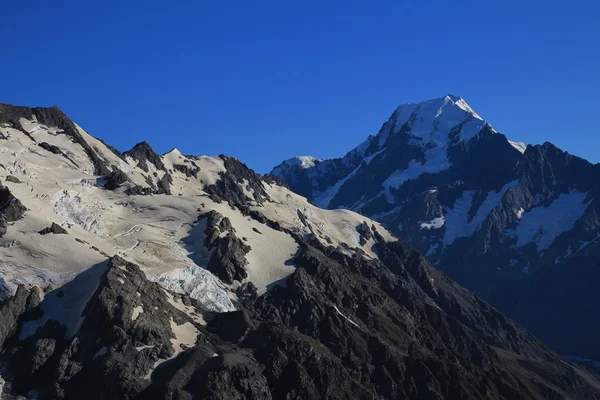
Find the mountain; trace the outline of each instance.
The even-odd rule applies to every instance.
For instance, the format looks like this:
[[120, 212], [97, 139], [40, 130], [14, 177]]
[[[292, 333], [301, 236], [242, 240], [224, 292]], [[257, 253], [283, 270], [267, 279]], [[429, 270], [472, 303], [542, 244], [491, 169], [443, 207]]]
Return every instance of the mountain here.
[[[561, 358], [505, 316], [430, 265], [420, 253], [388, 232], [381, 224], [349, 210], [322, 210], [278, 183], [277, 179], [259, 176], [233, 157], [185, 156], [175, 149], [160, 156], [144, 141], [123, 154], [85, 132], [57, 108], [31, 108], [0, 105], [0, 348], [0, 393], [2, 398], [59, 399], [292, 399], [401, 399], [527, 399], [600, 398], [600, 382], [595, 373]], [[325, 164], [307, 158], [298, 165]]]
[[600, 282], [600, 217], [600, 167], [565, 152], [548, 143], [527, 146], [511, 141], [496, 131], [459, 97], [449, 95], [442, 98], [398, 107], [376, 135], [371, 137], [341, 158], [326, 160], [304, 157], [288, 160], [273, 169], [271, 174], [285, 181], [290, 188], [320, 207], [353, 210], [376, 220], [423, 253], [441, 270], [537, 335], [558, 352], [600, 360], [600, 321], [594, 314], [600, 306], [600, 292], [594, 289]]

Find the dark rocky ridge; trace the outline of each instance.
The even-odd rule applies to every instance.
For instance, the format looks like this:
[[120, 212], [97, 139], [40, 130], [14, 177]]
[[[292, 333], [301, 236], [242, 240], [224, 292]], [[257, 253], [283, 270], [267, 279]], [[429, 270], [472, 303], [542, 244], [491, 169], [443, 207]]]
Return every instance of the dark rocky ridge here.
[[39, 235], [44, 235], [52, 233], [53, 234], [68, 234], [68, 231], [59, 225], [53, 222], [50, 227], [45, 228], [39, 231]]
[[47, 108], [43, 107], [32, 108], [20, 106], [14, 106], [0, 103], [0, 123], [8, 124], [30, 136], [22, 127], [19, 121], [21, 118], [30, 119], [34, 115], [39, 123], [48, 126], [56, 127], [60, 129], [76, 143], [82, 146], [82, 147], [94, 165], [94, 175], [105, 175], [111, 172], [112, 168], [108, 165], [107, 161], [101, 158], [98, 154], [81, 135], [74, 124], [59, 108], [55, 106]]
[[149, 172], [146, 162], [153, 164], [158, 170], [168, 172], [165, 167], [161, 159], [160, 155], [154, 152], [154, 151], [147, 142], [144, 141], [136, 144], [133, 148], [123, 153], [123, 157], [130, 157], [138, 162], [137, 166], [146, 172]]
[[[244, 164], [232, 157], [221, 155], [219, 157], [223, 160], [226, 171], [220, 173], [220, 178], [214, 185], [208, 185], [203, 189], [216, 201], [227, 201], [232, 207], [235, 206], [246, 213], [251, 201], [259, 205], [268, 200], [268, 196], [264, 188], [262, 177], [251, 170]], [[247, 196], [242, 188], [245, 181], [247, 190], [253, 193], [252, 199]]]
[[[242, 240], [235, 235], [235, 230], [232, 226], [228, 218], [215, 211], [211, 211], [200, 216], [199, 220], [206, 219], [207, 225], [205, 232], [207, 236], [203, 244], [212, 252], [206, 268], [214, 274], [225, 283], [231, 284], [235, 281], [241, 281], [247, 277], [247, 272], [245, 266], [247, 263], [245, 256], [251, 249], [248, 245], [244, 244]], [[224, 232], [226, 234], [221, 237]]]

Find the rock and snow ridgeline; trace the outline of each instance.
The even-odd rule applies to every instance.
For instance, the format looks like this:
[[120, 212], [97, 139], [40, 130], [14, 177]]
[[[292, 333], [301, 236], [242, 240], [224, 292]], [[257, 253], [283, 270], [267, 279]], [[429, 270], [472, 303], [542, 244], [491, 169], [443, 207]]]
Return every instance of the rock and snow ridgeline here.
[[[600, 385], [589, 373], [563, 361], [511, 321], [437, 271], [418, 252], [398, 240], [379, 223], [348, 210], [323, 210], [279, 184], [271, 177], [260, 177], [232, 157], [186, 157], [176, 149], [159, 156], [145, 142], [122, 154], [89, 135], [57, 109], [33, 109], [0, 105], [0, 259], [0, 372], [0, 392], [43, 399], [88, 398], [330, 398], [448, 398], [517, 397], [525, 385], [534, 398], [547, 393], [589, 399]], [[420, 220], [418, 230], [437, 232], [455, 218], [467, 230], [481, 226], [481, 215], [471, 221], [462, 204]], [[483, 199], [465, 189], [469, 201], [487, 213], [513, 185], [487, 190]], [[465, 116], [476, 125], [482, 121], [461, 99], [446, 97], [443, 105], [456, 121]], [[326, 162], [306, 157], [290, 163], [305, 171], [328, 167]], [[369, 153], [360, 165], [377, 163], [387, 147], [369, 150], [365, 145], [353, 155]], [[358, 178], [363, 172], [348, 159], [345, 168]], [[524, 207], [517, 218], [528, 221], [537, 214]], [[583, 190], [560, 202], [577, 203]], [[474, 140], [466, 130], [460, 140]], [[541, 368], [547, 372], [542, 377], [534, 372]], [[434, 197], [438, 190], [421, 191]], [[393, 186], [383, 196], [394, 196]]]
[[[600, 323], [578, 305], [589, 304], [591, 310], [600, 307], [600, 295], [588, 289], [586, 281], [597, 281], [596, 267], [600, 254], [600, 222], [596, 216], [600, 211], [600, 167], [562, 151], [551, 144], [531, 145], [511, 141], [496, 131], [459, 97], [449, 95], [438, 99], [399, 106], [379, 131], [341, 158], [322, 160], [312, 166], [299, 167], [297, 163], [285, 163], [273, 169], [272, 173], [315, 204], [332, 209], [351, 209], [378, 221], [425, 254], [440, 269], [567, 354], [581, 354], [597, 360], [600, 356], [594, 337], [600, 334]], [[564, 320], [569, 320], [577, 329], [565, 330]]]

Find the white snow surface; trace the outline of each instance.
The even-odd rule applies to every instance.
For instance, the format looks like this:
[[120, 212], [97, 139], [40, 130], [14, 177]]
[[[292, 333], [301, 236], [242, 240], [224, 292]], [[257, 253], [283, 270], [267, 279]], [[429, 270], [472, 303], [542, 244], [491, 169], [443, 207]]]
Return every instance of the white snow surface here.
[[[214, 210], [229, 218], [237, 233], [252, 248], [246, 257], [248, 277], [262, 293], [275, 285], [282, 285], [287, 277], [295, 271], [293, 259], [299, 247], [291, 235], [270, 228], [244, 215], [227, 204], [213, 202], [204, 190], [205, 186], [215, 183], [225, 168], [222, 158], [208, 156], [186, 157], [175, 148], [161, 157], [167, 169], [173, 170], [172, 195], [129, 196], [124, 191], [135, 184], [148, 188], [147, 177], [155, 183], [165, 174], [150, 165], [150, 175], [137, 167], [134, 160], [123, 161], [102, 143], [77, 126], [79, 133], [99, 158], [121, 169], [130, 180], [122, 188], [112, 191], [101, 189], [102, 177], [93, 175], [93, 164], [81, 145], [75, 142], [55, 128], [43, 126], [33, 119], [24, 119], [20, 121], [31, 136], [11, 127], [0, 127], [0, 133], [7, 137], [0, 151], [0, 179], [27, 208], [24, 218], [10, 225], [6, 234], [0, 240], [0, 298], [10, 295], [18, 284], [54, 289], [47, 294], [41, 305], [43, 313], [40, 319], [27, 322], [19, 334], [22, 339], [28, 337], [49, 320], [55, 320], [66, 326], [66, 336], [71, 337], [76, 334], [83, 320], [82, 312], [97, 287], [108, 257], [119, 255], [139, 266], [149, 279], [157, 282], [170, 291], [188, 295], [198, 300], [204, 309], [215, 311], [233, 311], [234, 286], [225, 285], [205, 268], [211, 253], [203, 245], [204, 236], [202, 223], [195, 225], [198, 214]], [[378, 257], [373, 251], [373, 239], [361, 246], [356, 227], [365, 221], [389, 241], [397, 240], [379, 224], [350, 211], [342, 210], [331, 211], [319, 209], [305, 199], [279, 186], [264, 184], [272, 201], [252, 208], [286, 228], [307, 235], [313, 230], [325, 245], [329, 237], [335, 247], [343, 243], [352, 248], [361, 248], [369, 258]], [[39, 235], [38, 231], [49, 226], [53, 221], [69, 231], [67, 235]], [[197, 179], [174, 170], [175, 163], [200, 167]], [[42, 141], [58, 146], [68, 157], [46, 151], [36, 144]], [[9, 174], [17, 175], [22, 182], [18, 184], [5, 180]], [[307, 167], [319, 160], [307, 157], [299, 161]], [[306, 215], [309, 226], [305, 226], [298, 217], [298, 209]], [[139, 317], [141, 310], [136, 308], [135, 317]]]
[[445, 225], [444, 224], [445, 220], [443, 216], [441, 217], [437, 217], [427, 222], [420, 222], [420, 228], [423, 229], [438, 229]]
[[587, 196], [587, 192], [580, 192], [573, 190], [568, 193], [563, 193], [547, 207], [536, 207], [523, 213], [515, 231], [517, 239], [516, 247], [521, 247], [526, 245], [531, 242], [536, 243], [538, 251], [542, 251], [551, 245], [552, 243], [560, 234], [571, 230], [576, 222], [585, 212], [591, 201], [584, 202]]
[[528, 145], [522, 142], [516, 142], [508, 140], [509, 144], [517, 150], [523, 155], [526, 150], [527, 146]]
[[[457, 143], [470, 141], [486, 124], [461, 98], [449, 95], [444, 98], [427, 101], [422, 103], [402, 105], [395, 112], [395, 134], [405, 127], [409, 127], [410, 144], [422, 148], [425, 156], [425, 162], [411, 160], [407, 168], [391, 174], [383, 184], [384, 188], [399, 187], [408, 180], [415, 179], [425, 173], [438, 173], [449, 168], [451, 164], [447, 155], [448, 147]], [[458, 138], [453, 137], [458, 131]]]

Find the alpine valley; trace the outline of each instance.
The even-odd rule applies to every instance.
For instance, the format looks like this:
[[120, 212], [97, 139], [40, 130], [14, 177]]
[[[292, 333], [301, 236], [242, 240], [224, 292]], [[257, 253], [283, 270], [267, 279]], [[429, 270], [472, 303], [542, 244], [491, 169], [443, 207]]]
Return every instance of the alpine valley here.
[[523, 326], [560, 354], [600, 361], [600, 321], [595, 312], [600, 306], [600, 293], [596, 288], [600, 283], [600, 166], [569, 154], [549, 143], [530, 145], [510, 141], [485, 121], [460, 97], [448, 95], [442, 98], [398, 107], [378, 132], [340, 159], [320, 160], [310, 157], [299, 157], [284, 162], [273, 170], [271, 174], [284, 180], [291, 189], [323, 208], [352, 210], [374, 219], [426, 256], [437, 268]]
[[[593, 316], [599, 299], [593, 288], [598, 276], [593, 262], [597, 244], [597, 168], [551, 146], [515, 147], [483, 121], [460, 99], [450, 97], [399, 108], [378, 134], [340, 160], [295, 159], [278, 166], [273, 174], [286, 180], [295, 193], [271, 175], [260, 176], [232, 157], [187, 156], [175, 149], [160, 156], [145, 141], [122, 153], [88, 134], [57, 108], [0, 107], [0, 399], [600, 399], [600, 381], [596, 373], [559, 355], [479, 297], [486, 298], [532, 330], [559, 352], [591, 357], [599, 355], [590, 338], [599, 332]], [[422, 252], [469, 289], [464, 288], [432, 265]]]

